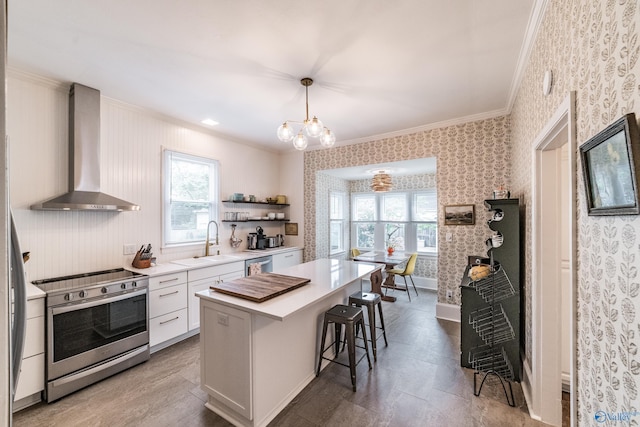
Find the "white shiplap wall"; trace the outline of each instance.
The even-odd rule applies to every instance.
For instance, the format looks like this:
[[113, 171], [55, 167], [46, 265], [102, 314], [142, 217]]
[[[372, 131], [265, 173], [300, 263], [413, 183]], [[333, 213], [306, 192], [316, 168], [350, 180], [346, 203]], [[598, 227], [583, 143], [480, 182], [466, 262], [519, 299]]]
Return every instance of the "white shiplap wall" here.
[[[66, 192], [68, 187], [68, 85], [13, 71], [8, 80], [7, 128], [10, 139], [10, 182], [11, 201], [22, 250], [31, 252], [31, 260], [25, 265], [30, 280], [130, 265], [132, 255], [123, 256], [123, 244], [151, 243], [159, 263], [202, 253], [203, 248], [197, 247], [161, 251], [161, 152], [163, 147], [220, 160], [221, 172], [220, 194], [223, 198], [236, 191], [265, 197], [279, 194], [279, 154], [218, 137], [197, 128], [146, 110], [103, 97], [101, 103], [101, 173], [102, 191], [141, 206], [141, 211], [117, 213], [99, 212], [54, 212], [29, 210], [30, 205]], [[231, 230], [227, 224], [221, 224], [220, 236], [223, 252], [231, 252], [228, 242]], [[246, 233], [255, 226], [239, 227], [236, 233], [246, 242]], [[264, 227], [267, 233], [283, 232], [282, 227]], [[220, 213], [234, 208], [222, 205]]]

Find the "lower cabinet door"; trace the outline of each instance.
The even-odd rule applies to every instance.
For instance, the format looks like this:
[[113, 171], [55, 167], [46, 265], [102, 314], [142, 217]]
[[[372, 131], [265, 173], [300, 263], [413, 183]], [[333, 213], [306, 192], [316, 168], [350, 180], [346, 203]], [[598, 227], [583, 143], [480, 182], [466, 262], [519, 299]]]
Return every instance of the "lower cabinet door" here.
[[251, 362], [252, 358], [251, 349], [251, 315], [246, 312], [207, 301], [203, 301], [201, 315], [202, 320], [200, 334], [201, 364], [201, 384], [204, 391], [221, 403], [249, 420], [253, 419], [251, 384]]
[[20, 374], [14, 400], [17, 401], [28, 396], [38, 393], [44, 389], [44, 377], [45, 379], [44, 367], [45, 361], [43, 352], [34, 356], [25, 358], [22, 360]]
[[200, 327], [200, 309], [199, 311], [200, 298], [195, 295], [197, 292], [209, 289], [210, 285], [214, 284], [217, 281], [214, 279], [203, 279], [205, 280], [200, 280], [193, 283], [190, 282], [188, 286], [189, 288], [189, 331]]
[[162, 315], [149, 320], [150, 338], [150, 346], [152, 347], [163, 342], [188, 332], [188, 312], [186, 308], [180, 310]]

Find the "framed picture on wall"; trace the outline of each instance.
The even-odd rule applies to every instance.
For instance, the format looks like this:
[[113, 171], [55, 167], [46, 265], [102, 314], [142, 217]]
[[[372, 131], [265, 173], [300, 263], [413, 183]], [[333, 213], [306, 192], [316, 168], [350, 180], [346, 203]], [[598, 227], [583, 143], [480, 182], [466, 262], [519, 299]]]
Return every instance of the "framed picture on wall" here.
[[475, 205], [471, 204], [469, 205], [448, 205], [444, 207], [444, 225], [475, 225]]
[[298, 234], [298, 223], [285, 223], [285, 235], [293, 235], [297, 236]]
[[640, 151], [640, 137], [636, 120], [634, 113], [629, 113], [612, 124], [580, 146], [580, 150], [587, 202], [588, 215], [613, 215], [640, 214], [640, 207], [638, 201], [638, 182]]

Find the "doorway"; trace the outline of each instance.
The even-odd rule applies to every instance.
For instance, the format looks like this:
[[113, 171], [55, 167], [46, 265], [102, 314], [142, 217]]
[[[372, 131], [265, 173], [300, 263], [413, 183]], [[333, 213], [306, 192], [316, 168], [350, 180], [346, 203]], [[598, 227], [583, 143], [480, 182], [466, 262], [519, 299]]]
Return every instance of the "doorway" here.
[[[533, 416], [550, 425], [560, 426], [562, 422], [562, 401], [563, 379], [570, 394], [570, 411], [571, 425], [575, 425], [575, 400], [576, 288], [576, 153], [575, 130], [575, 93], [571, 92], [554, 115], [536, 141], [533, 153], [532, 224], [532, 369], [530, 381], [532, 404], [531, 411]], [[562, 325], [568, 323], [568, 327], [563, 332]]]

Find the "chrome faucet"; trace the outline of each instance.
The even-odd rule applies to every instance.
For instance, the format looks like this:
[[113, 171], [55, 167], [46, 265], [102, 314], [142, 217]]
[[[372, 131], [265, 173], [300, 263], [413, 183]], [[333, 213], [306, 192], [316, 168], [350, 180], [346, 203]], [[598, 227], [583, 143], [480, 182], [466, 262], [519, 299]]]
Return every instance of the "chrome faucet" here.
[[210, 242], [210, 233], [209, 235], [210, 227], [211, 223], [214, 223], [216, 225], [216, 229], [215, 246], [219, 245], [218, 227], [218, 223], [214, 220], [210, 220], [207, 226], [207, 232], [205, 246], [205, 256], [209, 256], [210, 255], [209, 250], [209, 246], [213, 245]]

